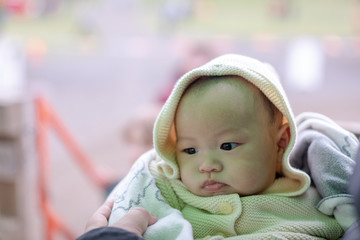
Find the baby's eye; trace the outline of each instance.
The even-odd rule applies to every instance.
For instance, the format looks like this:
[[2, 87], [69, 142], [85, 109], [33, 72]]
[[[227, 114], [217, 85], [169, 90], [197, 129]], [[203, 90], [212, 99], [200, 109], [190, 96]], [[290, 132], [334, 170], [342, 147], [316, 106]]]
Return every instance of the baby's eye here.
[[198, 152], [198, 150], [194, 148], [187, 148], [183, 150], [184, 152], [191, 155], [192, 154], [194, 154]]
[[239, 145], [238, 143], [230, 142], [228, 143], [223, 143], [220, 147], [220, 149], [224, 150], [229, 151], [235, 148]]

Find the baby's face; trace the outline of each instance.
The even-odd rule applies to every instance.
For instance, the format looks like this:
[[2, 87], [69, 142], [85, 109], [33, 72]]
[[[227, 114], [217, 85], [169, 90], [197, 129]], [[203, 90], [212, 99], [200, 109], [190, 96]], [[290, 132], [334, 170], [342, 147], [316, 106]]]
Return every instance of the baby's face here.
[[177, 137], [177, 146], [176, 155], [182, 181], [191, 192], [199, 196], [211, 196], [225, 194], [237, 193], [242, 196], [260, 193], [273, 183], [276, 175], [276, 164], [278, 156], [275, 131], [269, 122], [269, 117], [261, 102], [261, 98], [255, 93], [256, 88], [248, 84], [243, 90], [225, 83], [211, 87], [201, 94], [191, 94], [183, 96], [176, 114], [175, 125]]

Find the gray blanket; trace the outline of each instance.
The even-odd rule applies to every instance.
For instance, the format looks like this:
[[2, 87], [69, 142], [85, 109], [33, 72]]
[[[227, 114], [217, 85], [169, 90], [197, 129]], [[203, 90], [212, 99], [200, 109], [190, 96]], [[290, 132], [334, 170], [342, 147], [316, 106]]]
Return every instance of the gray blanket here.
[[296, 118], [297, 130], [298, 136], [293, 150], [290, 156], [290, 164], [295, 167], [304, 171], [309, 174], [313, 185], [317, 190], [321, 198], [316, 207], [325, 214], [334, 216], [345, 231], [355, 222], [356, 218], [355, 209], [352, 196], [349, 193], [349, 183], [354, 170], [356, 154], [359, 147], [359, 142], [355, 135], [348, 131], [342, 128], [330, 119], [320, 114], [314, 113], [303, 113]]
[[[335, 144], [334, 141], [324, 134], [312, 129], [307, 129], [299, 133], [297, 142], [290, 157], [290, 164], [295, 167], [304, 171], [311, 177], [312, 183], [316, 188], [321, 196], [323, 198], [338, 194], [348, 194], [349, 181], [352, 174], [355, 162], [350, 156], [348, 149], [349, 144], [340, 147]], [[344, 136], [344, 141], [348, 143], [348, 136]]]

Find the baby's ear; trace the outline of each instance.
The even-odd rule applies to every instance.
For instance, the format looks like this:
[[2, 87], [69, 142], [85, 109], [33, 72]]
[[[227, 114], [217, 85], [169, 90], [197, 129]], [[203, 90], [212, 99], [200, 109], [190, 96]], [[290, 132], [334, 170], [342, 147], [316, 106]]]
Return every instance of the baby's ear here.
[[283, 123], [278, 130], [277, 135], [277, 141], [278, 151], [280, 151], [282, 150], [284, 153], [289, 143], [290, 139], [290, 128], [288, 123]]
[[276, 172], [279, 174], [281, 174], [282, 170], [282, 162], [284, 153], [289, 143], [290, 139], [290, 128], [288, 123], [283, 123], [279, 129], [278, 128], [277, 136], [276, 141], [277, 139], [277, 161]]

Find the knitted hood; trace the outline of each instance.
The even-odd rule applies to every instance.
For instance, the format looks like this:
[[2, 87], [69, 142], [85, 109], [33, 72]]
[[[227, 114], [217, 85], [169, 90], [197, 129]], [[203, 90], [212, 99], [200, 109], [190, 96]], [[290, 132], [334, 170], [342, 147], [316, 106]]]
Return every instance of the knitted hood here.
[[307, 174], [290, 166], [289, 161], [289, 156], [294, 146], [296, 135], [296, 128], [292, 111], [285, 93], [276, 72], [270, 65], [249, 57], [233, 54], [226, 54], [214, 59], [200, 67], [196, 68], [185, 74], [178, 80], [157, 118], [154, 128], [154, 142], [155, 148], [162, 161], [158, 166], [165, 176], [169, 179], [180, 179], [179, 169], [176, 160], [176, 137], [174, 123], [175, 113], [178, 105], [184, 92], [191, 83], [203, 76], [224, 76], [233, 75], [242, 77], [250, 82], [263, 92], [266, 97], [280, 110], [286, 119], [283, 120], [289, 122], [291, 136], [289, 144], [284, 154], [282, 164], [282, 174], [286, 177], [296, 181], [298, 183], [296, 189], [292, 189], [291, 193], [286, 195], [297, 195], [302, 193], [307, 189], [310, 184], [310, 180]]

